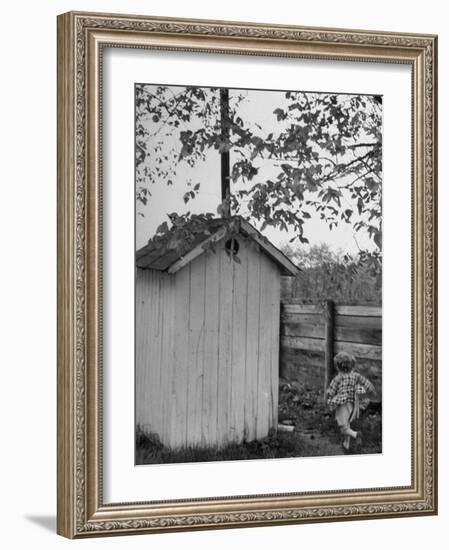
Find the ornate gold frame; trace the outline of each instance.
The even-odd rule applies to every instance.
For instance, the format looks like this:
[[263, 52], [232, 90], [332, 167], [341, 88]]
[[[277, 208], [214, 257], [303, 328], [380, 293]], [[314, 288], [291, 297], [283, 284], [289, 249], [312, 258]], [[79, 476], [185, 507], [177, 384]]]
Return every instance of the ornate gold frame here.
[[[436, 188], [437, 36], [242, 23], [71, 12], [58, 17], [58, 522], [58, 534], [73, 538], [90, 536], [214, 528], [221, 528], [433, 514], [437, 512], [436, 363], [437, 341]], [[102, 500], [101, 381], [102, 356], [101, 343], [101, 177], [100, 130], [101, 52], [104, 45], [120, 47], [171, 49], [211, 52], [232, 52], [244, 55], [267, 55], [410, 64], [412, 68], [413, 126], [413, 263], [412, 267], [413, 289], [413, 404], [412, 485], [405, 487], [262, 496], [218, 498], [199, 500], [144, 503], [105, 504]]]

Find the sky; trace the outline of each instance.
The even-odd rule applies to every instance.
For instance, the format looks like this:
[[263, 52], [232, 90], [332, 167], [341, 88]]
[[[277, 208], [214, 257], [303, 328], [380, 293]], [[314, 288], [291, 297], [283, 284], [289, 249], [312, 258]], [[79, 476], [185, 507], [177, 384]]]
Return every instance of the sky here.
[[[137, 202], [136, 207], [136, 249], [142, 248], [153, 236], [158, 226], [167, 219], [167, 214], [171, 212], [184, 213], [188, 211], [194, 213], [215, 212], [221, 200], [220, 154], [215, 150], [209, 150], [204, 161], [198, 161], [193, 168], [182, 162], [178, 167], [176, 176], [172, 178], [173, 185], [168, 185], [163, 181], [150, 184], [149, 188], [151, 193], [147, 205]], [[354, 233], [351, 225], [342, 223], [330, 230], [325, 222], [320, 220], [318, 214], [306, 220], [304, 226], [304, 235], [309, 239], [309, 245], [305, 244], [299, 246], [306, 248], [315, 244], [325, 243], [333, 250], [357, 255], [359, 249], [375, 249], [372, 241], [362, 232]], [[231, 91], [229, 95], [242, 93], [244, 98], [239, 107], [242, 119], [248, 124], [259, 124], [268, 134], [280, 125], [272, 111], [286, 103], [284, 92], [274, 91]], [[280, 172], [279, 162], [258, 159], [259, 173], [255, 182], [273, 177]], [[263, 232], [275, 246], [280, 247], [288, 242], [294, 234], [271, 227], [266, 227]], [[187, 184], [188, 180], [201, 183], [200, 189], [196, 197], [185, 204], [183, 200], [184, 193], [191, 189]], [[178, 145], [178, 136], [169, 136], [163, 129], [157, 133], [167, 149]], [[148, 127], [153, 133], [157, 125], [149, 117]], [[350, 197], [346, 196], [343, 200], [347, 201], [348, 206], [352, 206]], [[231, 167], [233, 162], [233, 156], [231, 150]]]

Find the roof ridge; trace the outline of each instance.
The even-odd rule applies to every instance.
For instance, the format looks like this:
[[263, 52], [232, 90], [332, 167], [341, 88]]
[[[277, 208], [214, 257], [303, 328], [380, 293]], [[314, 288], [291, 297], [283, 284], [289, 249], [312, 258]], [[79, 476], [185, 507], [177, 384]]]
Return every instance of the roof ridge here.
[[[136, 252], [136, 266], [145, 269], [152, 269], [174, 273], [205, 252], [207, 242], [215, 243], [226, 237], [228, 231], [220, 231], [228, 223], [237, 222], [235, 230], [249, 237], [258, 244], [267, 256], [278, 265], [283, 273], [289, 275], [296, 275], [299, 269], [290, 259], [248, 221], [241, 216], [233, 216], [229, 218], [213, 218], [203, 221], [206, 231], [197, 233], [190, 243], [184, 243], [184, 247], [177, 248], [168, 246], [168, 240], [165, 249], [163, 244], [164, 236], [159, 239], [159, 246], [154, 246], [154, 238]], [[214, 227], [207, 227], [209, 223]]]

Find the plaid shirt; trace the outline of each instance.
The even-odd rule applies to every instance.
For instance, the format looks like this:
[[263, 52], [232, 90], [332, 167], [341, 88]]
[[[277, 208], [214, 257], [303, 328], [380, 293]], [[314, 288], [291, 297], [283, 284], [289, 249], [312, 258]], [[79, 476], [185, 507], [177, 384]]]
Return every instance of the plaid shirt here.
[[327, 402], [331, 409], [334, 409], [338, 406], [347, 402], [354, 403], [356, 394], [374, 392], [375, 390], [373, 384], [366, 378], [357, 372], [353, 371], [349, 373], [340, 373], [333, 378], [327, 390], [328, 397]]

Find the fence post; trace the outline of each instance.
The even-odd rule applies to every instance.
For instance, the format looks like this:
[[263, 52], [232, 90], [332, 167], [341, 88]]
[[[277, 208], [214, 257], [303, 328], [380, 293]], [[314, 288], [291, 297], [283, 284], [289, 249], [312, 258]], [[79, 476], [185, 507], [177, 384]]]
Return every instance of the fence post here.
[[284, 352], [282, 344], [282, 338], [284, 334], [284, 325], [283, 321], [284, 309], [284, 303], [281, 299], [280, 308], [280, 314], [279, 337], [279, 378], [287, 378], [288, 372], [286, 362], [283, 357]]
[[324, 308], [325, 334], [325, 361], [324, 384], [324, 394], [325, 394], [333, 374], [334, 340], [334, 302], [331, 300], [326, 300]]

